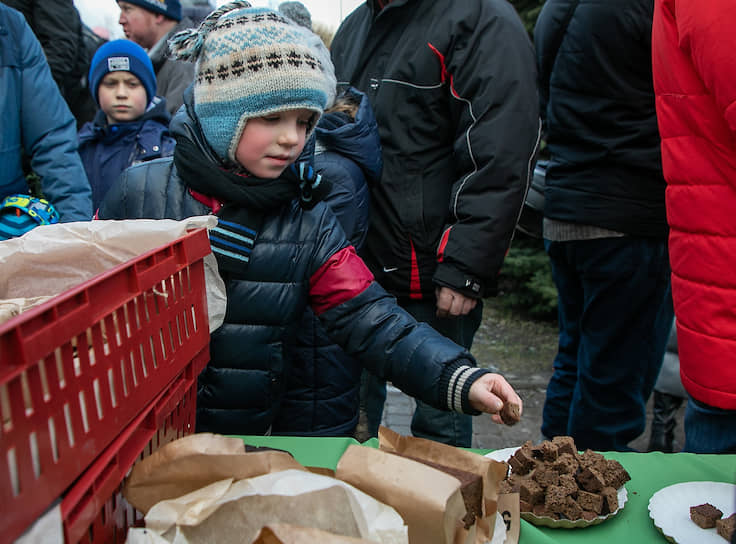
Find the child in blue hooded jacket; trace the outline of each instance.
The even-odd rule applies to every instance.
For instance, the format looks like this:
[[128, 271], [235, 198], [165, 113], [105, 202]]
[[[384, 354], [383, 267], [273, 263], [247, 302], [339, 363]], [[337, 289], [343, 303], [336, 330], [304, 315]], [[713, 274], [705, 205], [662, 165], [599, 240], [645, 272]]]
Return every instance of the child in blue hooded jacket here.
[[79, 132], [79, 152], [92, 189], [93, 210], [97, 210], [104, 196], [126, 167], [140, 162], [172, 155], [175, 143], [168, 130], [170, 118], [164, 98], [155, 96], [156, 79], [152, 64], [147, 54], [140, 46], [129, 40], [115, 40], [104, 45], [98, 49], [91, 62], [89, 74], [89, 88], [100, 109], [93, 120], [83, 125]]

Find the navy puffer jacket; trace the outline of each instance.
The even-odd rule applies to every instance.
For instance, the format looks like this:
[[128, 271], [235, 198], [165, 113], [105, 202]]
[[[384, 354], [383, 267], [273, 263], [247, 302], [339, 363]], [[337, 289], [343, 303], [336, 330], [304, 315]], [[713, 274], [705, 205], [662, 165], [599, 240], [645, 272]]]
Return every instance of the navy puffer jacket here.
[[574, 0], [547, 0], [535, 25], [534, 37], [539, 74], [540, 108], [548, 127], [547, 143], [551, 157], [546, 170], [545, 217], [565, 222], [597, 226], [635, 236], [664, 238], [668, 232], [665, 204], [665, 181], [663, 175], [652, 75], [651, 36], [654, 0], [623, 0], [615, 2], [580, 0], [571, 18], [556, 55], [556, 46], [565, 15]]
[[[211, 361], [199, 377], [197, 404], [197, 430], [226, 434], [262, 434], [270, 431], [283, 398], [285, 373], [289, 371], [283, 352], [283, 340], [293, 332], [308, 305], [320, 318], [331, 338], [378, 376], [389, 379], [408, 394], [440, 408], [474, 413], [468, 402], [468, 391], [478, 375], [487, 371], [474, 368], [474, 360], [469, 353], [401, 310], [390, 295], [378, 285], [348, 242], [335, 216], [324, 203], [319, 203], [310, 211], [303, 210], [295, 200], [276, 212], [265, 215], [248, 265], [241, 278], [226, 278], [227, 306], [224, 324], [211, 334]], [[173, 157], [143, 163], [127, 169], [108, 193], [100, 207], [99, 217], [103, 219], [160, 218], [180, 219], [208, 213], [209, 209], [193, 197], [173, 164]], [[183, 131], [207, 153], [195, 123], [182, 108], [172, 121], [171, 132]]]
[[[287, 390], [284, 401], [273, 428], [275, 434], [294, 435], [346, 436], [352, 434], [358, 421], [359, 383], [362, 366], [329, 339], [325, 331], [312, 311], [307, 309], [293, 342], [287, 343], [287, 354], [291, 362], [291, 370], [287, 375]], [[378, 181], [382, 166], [379, 135], [374, 115], [365, 95], [352, 88], [347, 92], [359, 99], [360, 104], [354, 121], [342, 112], [325, 113], [315, 129], [317, 143], [314, 161], [315, 169], [332, 184], [331, 192], [325, 201], [335, 214], [352, 245], [360, 252], [368, 228], [370, 199], [368, 184]]]

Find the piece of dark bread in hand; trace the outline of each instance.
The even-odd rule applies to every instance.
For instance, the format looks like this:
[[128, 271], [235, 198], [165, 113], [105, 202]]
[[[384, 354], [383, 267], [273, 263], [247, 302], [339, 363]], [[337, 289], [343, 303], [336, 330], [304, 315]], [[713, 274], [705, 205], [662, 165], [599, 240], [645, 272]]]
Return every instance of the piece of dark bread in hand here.
[[520, 406], [515, 403], [508, 403], [507, 401], [504, 405], [500, 413], [501, 418], [504, 424], [511, 426], [519, 422], [521, 417], [520, 410]]

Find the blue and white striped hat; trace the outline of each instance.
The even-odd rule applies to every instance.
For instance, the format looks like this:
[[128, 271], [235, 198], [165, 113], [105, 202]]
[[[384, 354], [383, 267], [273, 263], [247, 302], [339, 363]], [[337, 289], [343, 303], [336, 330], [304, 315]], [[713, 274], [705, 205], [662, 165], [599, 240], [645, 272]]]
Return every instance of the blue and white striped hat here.
[[180, 59], [196, 61], [196, 74], [194, 84], [194, 109], [208, 143], [221, 158], [235, 161], [235, 151], [247, 120], [280, 111], [304, 108], [316, 112], [314, 124], [335, 96], [335, 76], [329, 53], [319, 37], [275, 11], [264, 7], [248, 7], [248, 2], [231, 2], [214, 11], [198, 28], [180, 32], [170, 42], [171, 51]]

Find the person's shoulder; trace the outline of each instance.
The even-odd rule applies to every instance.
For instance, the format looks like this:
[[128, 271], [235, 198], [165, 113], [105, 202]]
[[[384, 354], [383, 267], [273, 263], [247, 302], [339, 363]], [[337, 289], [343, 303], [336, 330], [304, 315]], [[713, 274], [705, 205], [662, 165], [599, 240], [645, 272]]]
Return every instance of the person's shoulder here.
[[0, 39], [13, 43], [9, 40], [15, 40], [19, 36], [31, 31], [30, 27], [22, 13], [0, 2]]

